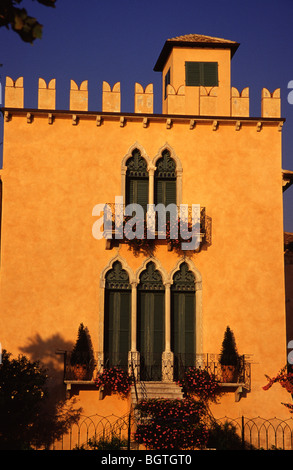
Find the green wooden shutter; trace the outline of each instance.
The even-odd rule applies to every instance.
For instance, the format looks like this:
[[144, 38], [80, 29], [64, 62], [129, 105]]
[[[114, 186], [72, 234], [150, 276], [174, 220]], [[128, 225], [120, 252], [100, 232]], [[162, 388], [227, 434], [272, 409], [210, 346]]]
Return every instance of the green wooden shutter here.
[[194, 292], [181, 292], [177, 291], [172, 293], [172, 311], [171, 315], [172, 335], [172, 349], [175, 355], [182, 355], [182, 361], [187, 362], [191, 364], [194, 359], [195, 349], [195, 296]]
[[138, 348], [143, 366], [141, 370], [141, 379], [146, 380], [161, 380], [161, 369], [162, 353], [164, 349], [164, 291], [140, 291], [138, 298], [138, 332], [137, 336], [138, 344]]
[[127, 364], [128, 358], [128, 351], [130, 350], [131, 344], [130, 331], [131, 333], [131, 292], [120, 292], [120, 320], [119, 337], [120, 335], [119, 342], [120, 340], [119, 349], [119, 353], [125, 364]]
[[176, 204], [176, 181], [172, 180], [166, 180], [165, 183], [165, 204], [166, 206], [172, 203], [172, 204]]
[[136, 203], [141, 205], [144, 209], [146, 212], [148, 201], [148, 180], [144, 179], [141, 179], [136, 181], [137, 185], [137, 192], [136, 199]]
[[203, 76], [204, 86], [218, 86], [218, 63], [216, 62], [204, 62], [202, 68], [203, 66]]
[[138, 285], [138, 289], [137, 328], [137, 346], [140, 353], [141, 363], [140, 376], [142, 380], [161, 380], [162, 370], [162, 354], [164, 349], [165, 301], [165, 292], [160, 273], [157, 271], [153, 262], [149, 262], [140, 277], [140, 281]]
[[127, 291], [120, 291], [110, 290], [106, 289], [106, 298], [104, 327], [105, 331], [104, 336], [104, 341], [105, 359], [109, 361], [109, 366], [120, 365], [123, 369], [127, 368], [128, 352], [130, 349], [130, 328], [131, 296], [131, 292]]
[[138, 149], [136, 149], [132, 152], [132, 156], [127, 160], [126, 183], [126, 204], [136, 203], [141, 205], [145, 210], [148, 202], [148, 177], [147, 164], [145, 160], [141, 155]]
[[185, 63], [186, 71], [186, 86], [198, 86], [201, 84], [200, 81], [201, 77], [200, 70], [200, 63], [198, 62], [187, 62]]
[[185, 69], [186, 77], [186, 86], [218, 86], [218, 62], [185, 62], [186, 71]]
[[164, 205], [164, 201], [163, 190], [164, 192], [163, 185], [163, 181], [161, 180], [156, 179], [155, 184], [155, 202], [156, 204], [163, 203]]
[[176, 181], [174, 180], [163, 180], [157, 179], [156, 181], [155, 202], [157, 204], [161, 203], [165, 205], [166, 206], [171, 203], [176, 204]]
[[[185, 324], [185, 353], [188, 355], [193, 355], [195, 352], [195, 296], [194, 292], [184, 292], [184, 302]], [[191, 357], [188, 358], [191, 359]]]
[[170, 68], [169, 68], [165, 76], [164, 83], [164, 99], [166, 99], [167, 95], [167, 87], [170, 83]]
[[147, 209], [148, 199], [148, 180], [146, 179], [141, 179], [129, 178], [127, 194], [126, 200], [126, 204], [130, 204], [135, 203], [140, 204], [144, 209], [145, 210]]

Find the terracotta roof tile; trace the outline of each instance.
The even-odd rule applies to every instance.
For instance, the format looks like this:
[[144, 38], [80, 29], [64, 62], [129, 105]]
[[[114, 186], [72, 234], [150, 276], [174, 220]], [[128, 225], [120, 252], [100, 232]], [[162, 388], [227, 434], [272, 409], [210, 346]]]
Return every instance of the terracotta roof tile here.
[[223, 43], [238, 44], [234, 41], [228, 40], [226, 39], [196, 34], [186, 34], [188, 35], [178, 36], [167, 40], [170, 41], [179, 41], [186, 42], [205, 43]]

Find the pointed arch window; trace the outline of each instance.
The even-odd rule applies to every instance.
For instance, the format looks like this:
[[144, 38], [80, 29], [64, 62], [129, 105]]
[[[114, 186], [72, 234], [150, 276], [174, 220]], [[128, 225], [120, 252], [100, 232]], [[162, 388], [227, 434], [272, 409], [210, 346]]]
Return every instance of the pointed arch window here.
[[140, 372], [141, 380], [161, 380], [162, 374], [162, 355], [165, 345], [164, 333], [165, 317], [165, 293], [161, 275], [153, 262], [149, 262], [140, 276], [140, 281], [137, 287], [138, 292], [137, 325], [137, 348], [140, 353]]
[[126, 173], [126, 204], [130, 204], [135, 203], [140, 204], [146, 212], [148, 201], [149, 184], [148, 175], [147, 164], [146, 160], [142, 157], [140, 152], [138, 149], [134, 149], [131, 157], [127, 160], [126, 165], [127, 168]]
[[171, 287], [171, 349], [174, 354], [174, 372], [177, 379], [184, 369], [194, 364], [196, 349], [196, 324], [195, 285], [195, 275], [190, 271], [186, 262], [182, 262], [179, 269], [173, 276], [173, 283]]
[[106, 367], [119, 366], [127, 371], [128, 353], [130, 349], [131, 333], [131, 287], [128, 274], [122, 267], [120, 262], [116, 261], [113, 265], [111, 270], [106, 274], [105, 291], [104, 326], [104, 363]]
[[170, 204], [177, 204], [176, 189], [176, 162], [171, 157], [169, 150], [165, 149], [162, 153], [162, 157], [158, 159], [156, 163], [155, 180], [155, 204], [163, 203], [166, 207]]

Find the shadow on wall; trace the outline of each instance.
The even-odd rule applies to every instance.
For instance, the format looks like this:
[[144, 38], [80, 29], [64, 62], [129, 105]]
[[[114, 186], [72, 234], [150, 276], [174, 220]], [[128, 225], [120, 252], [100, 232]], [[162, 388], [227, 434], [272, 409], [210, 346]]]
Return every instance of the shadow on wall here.
[[[30, 363], [39, 362], [41, 368], [46, 371], [47, 377], [47, 381], [45, 385], [47, 392], [44, 398], [37, 408], [37, 412], [34, 416], [29, 416], [30, 422], [33, 418], [32, 427], [24, 431], [20, 429], [20, 434], [16, 432], [12, 428], [13, 437], [8, 433], [3, 444], [5, 449], [10, 449], [11, 445], [14, 449], [15, 444], [23, 446], [30, 445], [34, 448], [50, 448], [52, 442], [59, 439], [68, 432], [72, 425], [78, 421], [82, 412], [82, 408], [76, 406], [76, 399], [66, 400], [65, 387], [63, 382], [64, 372], [64, 362], [63, 355], [58, 355], [54, 352], [61, 348], [66, 349], [72, 349], [72, 343], [64, 340], [60, 334], [56, 334], [44, 340], [38, 333], [34, 337], [28, 338], [26, 346], [20, 347], [20, 352]], [[17, 407], [12, 410], [12, 422], [19, 420], [19, 411]], [[21, 395], [20, 401], [25, 407], [25, 398]], [[28, 376], [23, 379], [28, 381]], [[17, 441], [20, 435], [20, 442]], [[28, 438], [28, 442], [24, 441]], [[26, 414], [24, 419], [27, 419]]]
[[26, 346], [20, 347], [21, 352], [25, 355], [32, 361], [40, 361], [47, 370], [48, 376], [48, 387], [51, 395], [56, 394], [57, 399], [65, 397], [65, 389], [63, 385], [64, 369], [64, 363], [63, 354], [57, 354], [56, 351], [68, 351], [72, 350], [74, 344], [70, 341], [65, 341], [60, 334], [57, 333], [46, 339], [42, 338], [38, 333], [33, 338], [29, 338]]

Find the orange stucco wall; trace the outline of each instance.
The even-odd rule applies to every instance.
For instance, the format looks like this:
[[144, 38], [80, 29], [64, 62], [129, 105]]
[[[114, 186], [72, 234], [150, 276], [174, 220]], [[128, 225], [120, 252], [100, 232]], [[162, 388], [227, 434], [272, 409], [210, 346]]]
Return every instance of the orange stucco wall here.
[[[202, 278], [202, 353], [219, 353], [226, 325], [234, 331], [239, 353], [252, 355], [252, 390], [236, 404], [233, 393], [226, 395], [215, 409], [216, 415], [279, 416], [289, 414], [280, 403], [288, 400], [287, 394], [277, 385], [265, 393], [261, 387], [266, 384], [265, 374], [275, 375], [286, 362], [286, 353], [281, 162], [281, 135], [277, 121], [264, 120], [259, 133], [254, 119], [244, 121], [238, 132], [233, 120], [220, 121], [215, 131], [210, 120], [199, 120], [194, 128], [190, 129], [188, 120], [174, 118], [172, 127], [167, 130], [165, 120], [151, 116], [147, 127], [142, 126], [142, 117], [128, 116], [123, 127], [119, 125], [119, 115], [105, 115], [101, 126], [96, 126], [95, 117], [88, 114], [81, 115], [77, 125], [72, 125], [71, 113], [56, 114], [53, 124], [48, 124], [48, 115], [35, 112], [31, 123], [27, 122], [26, 113], [12, 112], [9, 122], [5, 122], [4, 140], [3, 193], [1, 275], [1, 345], [13, 354], [24, 352], [54, 364], [55, 370], [62, 371], [62, 359], [54, 354], [57, 349], [69, 349], [75, 341], [79, 324], [83, 322], [88, 328], [96, 351], [100, 351], [99, 336], [100, 277], [102, 271], [117, 252], [117, 248], [105, 250], [105, 240], [97, 240], [92, 236], [93, 208], [98, 203], [114, 202], [115, 196], [121, 194], [121, 162], [131, 146], [138, 143], [152, 161], [165, 144], [175, 152], [183, 167], [182, 186], [182, 203], [205, 205], [207, 214], [212, 219], [212, 244], [191, 257]], [[178, 254], [168, 251], [163, 243], [154, 254], [168, 273], [174, 268], [178, 260]], [[100, 413], [106, 402], [93, 398], [93, 392], [84, 391], [78, 396], [88, 412]], [[142, 266], [144, 256], [135, 257], [125, 244], [118, 251], [135, 273]]]

